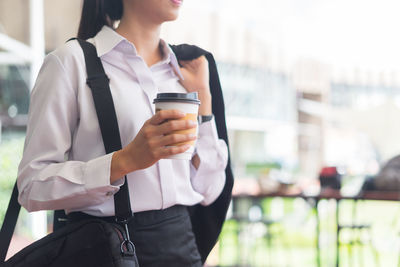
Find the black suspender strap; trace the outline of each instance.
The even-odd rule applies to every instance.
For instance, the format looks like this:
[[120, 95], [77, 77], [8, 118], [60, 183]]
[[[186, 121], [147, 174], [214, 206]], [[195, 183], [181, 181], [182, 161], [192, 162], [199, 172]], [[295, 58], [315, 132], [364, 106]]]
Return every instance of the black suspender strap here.
[[[77, 39], [84, 53], [87, 73], [87, 84], [91, 89], [101, 132], [106, 153], [111, 153], [122, 148], [117, 118], [111, 92], [109, 85], [109, 80], [105, 72], [100, 59], [97, 55], [96, 49], [94, 45], [88, 42], [78, 39]], [[118, 192], [114, 195], [115, 215], [118, 221], [128, 221], [133, 215], [131, 208], [127, 179], [125, 175], [124, 179], [125, 181]]]
[[7, 210], [2, 227], [0, 233], [0, 264], [5, 261], [6, 256], [18, 218], [19, 212], [21, 207], [18, 201], [18, 192], [17, 183], [15, 183], [10, 201]]

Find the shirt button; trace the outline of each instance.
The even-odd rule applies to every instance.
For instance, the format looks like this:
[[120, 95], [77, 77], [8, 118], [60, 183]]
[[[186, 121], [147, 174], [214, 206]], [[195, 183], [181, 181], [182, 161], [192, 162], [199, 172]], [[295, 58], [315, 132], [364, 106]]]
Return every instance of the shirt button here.
[[115, 193], [111, 191], [110, 191], [106, 193], [106, 196], [111, 196]]

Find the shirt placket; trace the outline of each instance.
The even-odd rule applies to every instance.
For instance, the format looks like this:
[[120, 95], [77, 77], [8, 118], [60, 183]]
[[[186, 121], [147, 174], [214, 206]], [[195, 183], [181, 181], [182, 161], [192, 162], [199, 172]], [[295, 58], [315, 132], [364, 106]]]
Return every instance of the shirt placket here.
[[[159, 180], [162, 202], [162, 209], [169, 207], [176, 203], [175, 188], [175, 183], [173, 177], [173, 171], [171, 161], [167, 160], [161, 159], [156, 164], [159, 176]], [[150, 109], [152, 110], [152, 114], [155, 114], [155, 109], [153, 101], [157, 94], [158, 88], [155, 81], [153, 77], [152, 71], [147, 66], [143, 60], [139, 57], [135, 57], [133, 61], [132, 68], [136, 75], [140, 86], [146, 95]]]

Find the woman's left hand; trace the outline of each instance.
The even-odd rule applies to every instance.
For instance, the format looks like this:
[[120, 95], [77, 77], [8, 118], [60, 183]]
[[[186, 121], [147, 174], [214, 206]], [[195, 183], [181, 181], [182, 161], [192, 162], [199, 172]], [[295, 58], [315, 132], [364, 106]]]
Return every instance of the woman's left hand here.
[[181, 66], [180, 70], [185, 80], [180, 80], [180, 82], [185, 89], [189, 92], [198, 92], [199, 98], [201, 102], [199, 109], [199, 115], [212, 115], [211, 96], [209, 82], [209, 73], [208, 62], [204, 55], [198, 58], [190, 61], [180, 61]]
[[[199, 109], [199, 115], [212, 115], [212, 108], [211, 95], [209, 83], [209, 73], [208, 62], [204, 55], [198, 58], [190, 61], [180, 61], [181, 66], [180, 70], [183, 76], [184, 80], [180, 80], [180, 82], [185, 89], [189, 92], [198, 92], [199, 98], [201, 102]], [[199, 156], [195, 153], [191, 161], [194, 167], [198, 169], [200, 164], [200, 160]]]

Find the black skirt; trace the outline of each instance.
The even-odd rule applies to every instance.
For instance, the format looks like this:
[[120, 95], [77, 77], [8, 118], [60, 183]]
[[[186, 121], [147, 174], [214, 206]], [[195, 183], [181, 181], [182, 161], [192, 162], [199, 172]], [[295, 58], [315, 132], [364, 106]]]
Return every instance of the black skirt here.
[[[186, 207], [178, 205], [162, 210], [154, 210], [135, 213], [133, 218], [128, 225], [131, 239], [135, 245], [140, 267], [202, 267], [201, 258], [195, 240], [189, 215]], [[68, 215], [68, 221], [71, 223], [94, 217], [80, 212], [73, 212]], [[114, 217], [100, 217], [106, 221], [115, 222]]]

